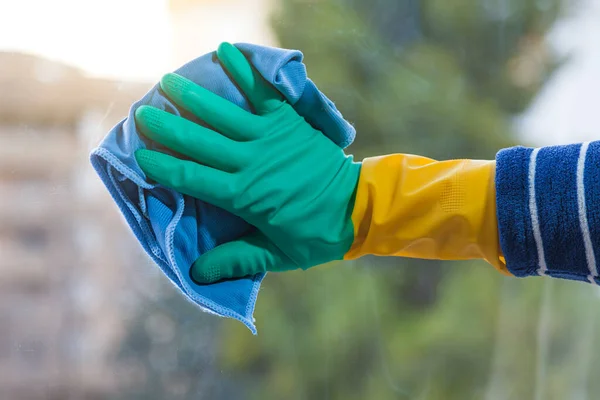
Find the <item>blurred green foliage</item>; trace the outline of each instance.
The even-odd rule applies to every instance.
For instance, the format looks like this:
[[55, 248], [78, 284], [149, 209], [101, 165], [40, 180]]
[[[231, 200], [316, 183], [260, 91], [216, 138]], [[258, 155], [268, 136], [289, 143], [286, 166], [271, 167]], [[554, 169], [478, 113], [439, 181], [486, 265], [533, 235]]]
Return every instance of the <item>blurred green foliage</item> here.
[[[222, 372], [219, 378], [236, 388], [236, 398], [259, 399], [545, 399], [587, 398], [588, 393], [600, 393], [600, 383], [589, 379], [589, 373], [600, 366], [600, 362], [590, 354], [596, 321], [594, 313], [574, 313], [568, 311], [597, 300], [595, 288], [577, 283], [537, 279], [521, 280], [504, 277], [482, 262], [442, 262], [368, 257], [354, 262], [335, 263], [303, 272], [268, 275], [261, 291], [256, 312], [259, 335], [253, 337], [242, 324], [232, 321], [219, 322], [190, 308], [180, 318], [172, 344], [176, 351], [189, 350], [190, 339], [210, 344], [214, 357], [193, 359], [179, 367], [181, 374], [206, 370], [205, 363]], [[349, 150], [359, 158], [396, 152], [420, 154], [438, 159], [459, 158], [492, 158], [499, 149], [516, 144], [511, 128], [511, 118], [524, 110], [558, 64], [544, 47], [543, 36], [560, 14], [559, 0], [406, 0], [280, 0], [272, 23], [282, 47], [302, 49], [309, 75], [357, 128], [358, 137]], [[124, 348], [145, 359], [143, 344], [143, 311]], [[222, 398], [205, 386], [173, 398]], [[161, 386], [137, 386], [147, 399], [166, 398]], [[148, 382], [160, 382], [161, 371], [149, 365]], [[204, 331], [198, 326], [214, 326], [214, 330]]]
[[389, 18], [403, 2], [392, 1], [340, 0], [315, 1], [283, 0], [273, 22], [282, 47], [301, 49], [306, 57], [309, 75], [329, 97], [334, 100], [347, 119], [355, 123], [359, 134], [352, 151], [361, 157], [390, 152], [390, 145], [395, 151], [427, 155], [434, 158], [466, 157], [475, 158], [491, 158], [499, 148], [513, 145], [508, 117], [523, 110], [557, 63], [547, 54], [542, 37], [557, 17], [559, 1], [479, 0], [422, 0], [411, 8], [403, 7], [397, 22], [412, 27], [413, 32], [402, 32], [402, 36], [413, 38], [409, 42], [393, 36], [380, 21], [385, 14]]

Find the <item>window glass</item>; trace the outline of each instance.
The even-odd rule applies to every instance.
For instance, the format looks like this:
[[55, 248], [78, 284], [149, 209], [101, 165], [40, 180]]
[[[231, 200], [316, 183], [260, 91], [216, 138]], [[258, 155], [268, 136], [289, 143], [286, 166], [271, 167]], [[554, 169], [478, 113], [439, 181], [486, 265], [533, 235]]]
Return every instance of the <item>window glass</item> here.
[[357, 129], [357, 141], [347, 150], [357, 159], [391, 153], [417, 154], [441, 160], [459, 158], [493, 159], [498, 150], [519, 144], [537, 146], [595, 140], [599, 135], [600, 3], [592, 0], [109, 0], [21, 0], [0, 2], [0, 398], [5, 399], [480, 399], [599, 399], [600, 383], [595, 377], [600, 358], [595, 350], [600, 292], [593, 285], [559, 280], [506, 278], [484, 262], [450, 262], [368, 257], [300, 271], [267, 275], [260, 292], [255, 313], [258, 337], [239, 322], [206, 314], [181, 296], [141, 248], [89, 162], [89, 151], [165, 73], [215, 48], [223, 41], [253, 43], [302, 50], [309, 76]]

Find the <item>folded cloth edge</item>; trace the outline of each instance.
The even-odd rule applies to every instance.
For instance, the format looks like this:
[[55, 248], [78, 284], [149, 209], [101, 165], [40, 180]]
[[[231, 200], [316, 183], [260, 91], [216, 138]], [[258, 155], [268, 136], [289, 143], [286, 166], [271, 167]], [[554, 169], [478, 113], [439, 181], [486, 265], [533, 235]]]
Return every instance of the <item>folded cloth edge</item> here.
[[[99, 159], [105, 160], [109, 166], [116, 168], [121, 173], [140, 187], [149, 189], [154, 186], [146, 182], [136, 173], [124, 164], [110, 152], [103, 148], [97, 147], [90, 152], [90, 162], [102, 181], [120, 210], [127, 223], [146, 252], [173, 284], [185, 292], [191, 299], [195, 300], [194, 304], [201, 308], [205, 312], [222, 317], [228, 317], [238, 320], [248, 327], [255, 336], [257, 332], [253, 315], [260, 286], [266, 274], [260, 274], [253, 277], [253, 284], [244, 315], [224, 308], [211, 300], [186, 287], [184, 279], [180, 276], [178, 271], [174, 271], [146, 239], [143, 233], [146, 221], [138, 222], [135, 216], [122, 198], [122, 194], [118, 190], [118, 186], [112, 184], [110, 175], [103, 167]], [[180, 220], [179, 212], [171, 222], [169, 233], [171, 236]], [[169, 245], [169, 255], [170, 261], [175, 266], [173, 250]], [[183, 196], [178, 194], [178, 203], [183, 200]], [[177, 208], [182, 211], [182, 206]], [[172, 241], [167, 240], [168, 245]], [[148, 236], [153, 237], [153, 234]]]

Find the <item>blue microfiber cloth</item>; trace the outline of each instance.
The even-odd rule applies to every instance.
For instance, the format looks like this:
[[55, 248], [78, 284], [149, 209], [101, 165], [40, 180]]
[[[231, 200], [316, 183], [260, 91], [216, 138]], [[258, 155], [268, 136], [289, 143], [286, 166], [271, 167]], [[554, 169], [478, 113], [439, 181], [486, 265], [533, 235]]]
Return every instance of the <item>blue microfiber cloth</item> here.
[[600, 258], [600, 142], [587, 143], [537, 148], [516, 147], [500, 151], [497, 156], [496, 188], [497, 194], [497, 212], [501, 247], [506, 259], [508, 270], [515, 276], [547, 275], [558, 278], [599, 283], [597, 262]]
[[[220, 282], [212, 285], [198, 285], [191, 280], [189, 270], [194, 261], [202, 254], [220, 244], [236, 239], [253, 229], [244, 221], [221, 209], [147, 181], [144, 174], [135, 161], [134, 152], [142, 148], [167, 150], [139, 135], [134, 118], [134, 112], [140, 105], [150, 105], [200, 123], [197, 119], [180, 109], [166, 97], [157, 85], [131, 107], [128, 117], [113, 128], [98, 147], [91, 152], [91, 163], [109, 191], [141, 245], [171, 281], [190, 300], [208, 312], [240, 320], [256, 335], [253, 312], [263, 274], [243, 279]], [[236, 44], [264, 78], [274, 86], [314, 128], [323, 132], [334, 142], [344, 149], [355, 138], [355, 130], [343, 117], [330, 100], [308, 79], [302, 52], [247, 44]], [[193, 60], [175, 72], [249, 111], [249, 104], [222, 68], [215, 54], [211, 53]]]

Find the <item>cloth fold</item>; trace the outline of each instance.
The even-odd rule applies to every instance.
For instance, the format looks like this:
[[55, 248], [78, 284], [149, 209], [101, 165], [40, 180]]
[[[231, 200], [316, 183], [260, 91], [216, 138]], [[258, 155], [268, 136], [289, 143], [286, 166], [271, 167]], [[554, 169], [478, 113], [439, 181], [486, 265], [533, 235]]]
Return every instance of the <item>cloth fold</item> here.
[[[147, 148], [173, 153], [139, 134], [134, 119], [135, 110], [142, 105], [154, 106], [198, 123], [203, 123], [171, 102], [157, 85], [130, 108], [129, 115], [112, 129], [90, 156], [91, 163], [113, 198], [142, 247], [170, 280], [188, 299], [196, 304], [204, 311], [240, 320], [256, 335], [253, 312], [263, 275], [205, 285], [197, 285], [190, 277], [189, 268], [200, 255], [220, 244], [236, 239], [254, 229], [241, 219], [221, 209], [175, 191], [147, 181], [134, 156], [136, 149]], [[236, 45], [267, 81], [273, 85], [314, 128], [321, 131], [343, 149], [351, 144], [356, 132], [331, 102], [308, 77], [301, 52], [242, 43]], [[175, 72], [247, 110], [252, 110], [250, 105], [224, 71], [214, 53], [209, 53], [190, 62]]]
[[547, 275], [557, 278], [599, 283], [597, 262], [600, 258], [600, 171], [600, 142], [587, 143], [537, 148], [516, 147], [503, 150], [497, 154], [496, 184], [497, 210], [501, 247], [506, 260], [508, 270], [515, 276]]

